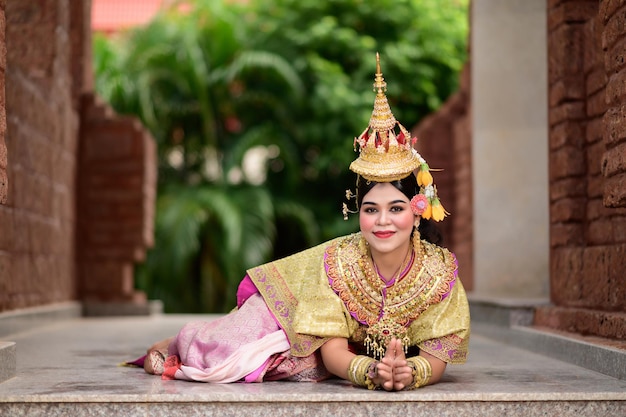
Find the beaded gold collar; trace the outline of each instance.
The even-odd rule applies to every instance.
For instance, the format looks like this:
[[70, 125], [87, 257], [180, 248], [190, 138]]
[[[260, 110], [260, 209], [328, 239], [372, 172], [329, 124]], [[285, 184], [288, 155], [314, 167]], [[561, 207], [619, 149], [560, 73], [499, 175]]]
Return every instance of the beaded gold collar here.
[[392, 337], [400, 339], [405, 349], [409, 347], [408, 327], [428, 306], [440, 302], [450, 290], [455, 280], [456, 264], [452, 261], [444, 262], [443, 249], [424, 241], [420, 242], [419, 248], [413, 248], [415, 255], [413, 263], [405, 274], [398, 277], [393, 285], [387, 286], [380, 278], [374, 269], [370, 252], [365, 240], [359, 232], [333, 243], [326, 250], [325, 263], [331, 287], [340, 298], [354, 319], [367, 327], [365, 343], [368, 353], [372, 352], [377, 357], [384, 356], [386, 346]]

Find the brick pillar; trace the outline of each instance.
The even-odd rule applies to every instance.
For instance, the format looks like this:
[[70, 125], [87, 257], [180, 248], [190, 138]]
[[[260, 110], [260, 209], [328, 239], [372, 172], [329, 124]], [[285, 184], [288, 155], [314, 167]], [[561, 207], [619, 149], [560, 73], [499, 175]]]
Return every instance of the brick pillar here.
[[549, 21], [548, 30], [550, 90], [551, 205], [551, 301], [555, 305], [537, 309], [534, 324], [559, 330], [621, 341], [626, 340], [626, 234], [626, 143], [626, 93], [624, 87], [626, 77], [624, 16], [626, 7], [623, 2], [588, 0], [571, 1], [551, 0], [548, 5]]
[[[5, 83], [6, 59], [6, 35], [4, 30], [0, 30], [0, 61], [0, 204], [5, 204], [7, 200], [7, 190], [8, 186], [7, 169], [7, 151], [5, 143], [6, 127]], [[0, 0], [0, 28], [6, 28], [6, 23], [5, 13], [6, 5], [6, 0]]]
[[[107, 106], [90, 94], [83, 97], [82, 108], [77, 191], [77, 259], [80, 294], [89, 316], [90, 307], [104, 303], [115, 306], [134, 304], [142, 314], [147, 304], [145, 294], [134, 289], [133, 265], [144, 259], [147, 248], [153, 244], [153, 227], [156, 180], [156, 150], [154, 140], [135, 118], [117, 115]], [[103, 314], [129, 313], [127, 307], [118, 312], [108, 308]]]
[[[626, 7], [619, 7], [622, 3], [602, 1], [600, 13], [602, 28], [602, 49], [606, 51], [604, 56], [605, 72], [608, 82], [606, 89], [606, 101], [608, 109], [604, 117], [604, 128], [603, 143], [605, 151], [603, 154], [601, 164], [603, 180], [603, 202], [606, 207], [615, 208], [626, 208], [626, 63], [624, 57], [624, 51], [626, 47], [626, 31], [624, 27], [624, 13], [626, 13]], [[626, 241], [626, 227], [622, 231], [622, 236]], [[618, 213], [623, 217], [623, 211]], [[623, 219], [620, 223], [624, 225]]]

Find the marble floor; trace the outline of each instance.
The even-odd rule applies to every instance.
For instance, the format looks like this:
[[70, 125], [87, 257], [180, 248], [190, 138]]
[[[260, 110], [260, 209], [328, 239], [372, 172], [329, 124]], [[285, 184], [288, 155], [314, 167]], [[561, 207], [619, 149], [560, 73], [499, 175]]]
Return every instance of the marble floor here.
[[[0, 384], [0, 415], [5, 415], [2, 410], [16, 414], [28, 412], [17, 404], [66, 404], [73, 403], [128, 404], [163, 403], [167, 404], [236, 403], [242, 408], [247, 404], [272, 403], [291, 403], [293, 407], [315, 404], [388, 404], [431, 403], [466, 404], [493, 403], [525, 404], [540, 402], [569, 407], [579, 403], [578, 415], [614, 415], [615, 411], [626, 414], [626, 381], [615, 378], [499, 342], [476, 331], [472, 333], [469, 358], [466, 364], [449, 366], [443, 381], [436, 385], [409, 392], [392, 393], [367, 391], [339, 381], [316, 383], [279, 382], [256, 384], [228, 384], [222, 385], [163, 380], [146, 374], [141, 369], [117, 366], [121, 362], [139, 357], [151, 343], [174, 334], [184, 323], [198, 317], [179, 315], [154, 315], [141, 317], [95, 318], [79, 318], [65, 320], [29, 331], [13, 334], [2, 338], [16, 343], [17, 366], [16, 376]], [[459, 413], [450, 408], [448, 413], [438, 415], [478, 415], [482, 412]], [[58, 415], [40, 410], [26, 415]], [[380, 410], [362, 415], [388, 415]], [[142, 412], [125, 415], [154, 415]], [[179, 415], [197, 415], [191, 411]], [[399, 412], [391, 407], [388, 411]], [[596, 404], [591, 409], [588, 403]]]

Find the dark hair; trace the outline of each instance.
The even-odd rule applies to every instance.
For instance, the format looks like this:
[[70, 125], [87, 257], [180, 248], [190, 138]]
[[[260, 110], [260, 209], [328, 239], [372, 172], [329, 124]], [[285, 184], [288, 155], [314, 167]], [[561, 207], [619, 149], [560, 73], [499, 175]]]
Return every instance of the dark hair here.
[[[441, 233], [433, 220], [421, 218], [418, 230], [422, 239], [434, 244], [441, 245], [443, 244], [443, 237]], [[390, 182], [390, 184], [403, 193], [410, 201], [420, 190], [415, 175], [411, 174], [397, 181]], [[360, 209], [364, 197], [378, 182], [366, 180], [359, 175], [357, 178], [356, 190], [357, 206]]]

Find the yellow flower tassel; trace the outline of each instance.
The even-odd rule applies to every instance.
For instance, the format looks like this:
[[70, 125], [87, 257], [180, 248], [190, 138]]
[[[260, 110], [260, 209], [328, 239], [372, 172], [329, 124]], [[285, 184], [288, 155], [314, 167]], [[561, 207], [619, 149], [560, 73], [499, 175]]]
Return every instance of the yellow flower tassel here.
[[433, 202], [432, 212], [432, 216], [433, 220], [438, 221], [439, 221], [443, 220], [445, 216], [451, 214], [449, 213], [448, 213], [440, 202], [438, 198], [435, 198]]
[[429, 171], [430, 170], [429, 165], [425, 163], [420, 165], [420, 168], [417, 175], [417, 181], [419, 186], [427, 186], [433, 183], [433, 178]]
[[426, 219], [430, 219], [432, 215], [432, 207], [430, 203], [428, 203], [427, 206], [421, 216], [422, 218]]

